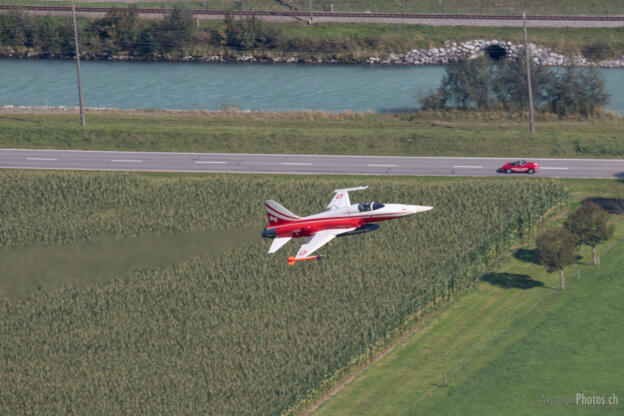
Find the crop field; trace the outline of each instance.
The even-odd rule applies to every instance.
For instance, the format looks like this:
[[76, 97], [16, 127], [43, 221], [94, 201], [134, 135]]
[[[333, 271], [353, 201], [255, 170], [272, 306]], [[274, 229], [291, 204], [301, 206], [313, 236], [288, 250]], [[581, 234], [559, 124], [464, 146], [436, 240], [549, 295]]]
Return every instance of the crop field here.
[[[516, 239], [568, 196], [563, 186], [544, 180], [494, 180], [383, 178], [301, 177], [214, 175], [198, 176], [4, 171], [0, 173], [0, 256], [7, 271], [0, 276], [0, 335], [3, 364], [0, 368], [0, 413], [157, 414], [274, 414], [291, 411], [315, 398], [326, 386], [360, 363], [417, 319], [470, 286], [483, 265], [496, 259]], [[365, 183], [371, 189], [353, 194], [352, 201], [370, 200], [434, 205], [434, 211], [385, 224], [377, 232], [338, 240], [328, 245], [328, 260], [288, 267], [285, 258], [295, 249], [292, 241], [276, 255], [267, 256], [268, 243], [258, 235], [266, 220], [262, 202], [271, 197], [301, 216], [323, 210], [334, 188]], [[48, 272], [49, 282], [27, 282], [38, 277], [22, 272], [18, 260], [27, 263], [34, 249], [39, 254], [29, 260]], [[135, 253], [135, 245], [155, 252], [161, 259]], [[207, 246], [190, 248], [186, 258], [179, 247], [193, 247], [193, 243]], [[83, 256], [93, 256], [95, 264], [84, 261]], [[75, 284], [81, 274], [86, 282]], [[72, 279], [63, 278], [71, 270]]]

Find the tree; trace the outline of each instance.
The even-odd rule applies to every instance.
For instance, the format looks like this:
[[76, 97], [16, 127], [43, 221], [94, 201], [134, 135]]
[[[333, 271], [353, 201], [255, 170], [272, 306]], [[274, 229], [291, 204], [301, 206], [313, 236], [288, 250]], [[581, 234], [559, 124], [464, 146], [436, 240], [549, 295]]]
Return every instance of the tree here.
[[[528, 104], [528, 94], [526, 68], [526, 59], [523, 54], [516, 59], [502, 59], [496, 64], [495, 69], [492, 88], [498, 101], [506, 110], [523, 110], [527, 108]], [[538, 65], [534, 61], [530, 60], [531, 81], [534, 103], [537, 108], [542, 108], [548, 100], [547, 92], [545, 87], [553, 78], [555, 69], [542, 65]]]
[[587, 245], [592, 247], [593, 260], [594, 264], [597, 264], [596, 246], [601, 243], [609, 239], [613, 234], [615, 228], [608, 220], [608, 213], [604, 211], [601, 207], [592, 202], [587, 202], [582, 205], [568, 218], [564, 224], [564, 228], [575, 236], [578, 245]]
[[273, 26], [267, 26], [259, 19], [252, 15], [251, 18], [243, 19], [234, 19], [230, 14], [226, 14], [224, 22], [225, 27], [223, 31], [214, 33], [215, 38], [223, 37], [225, 44], [233, 48], [249, 50], [259, 48], [267, 48], [271, 49], [276, 48], [281, 41], [281, 32]]
[[561, 284], [561, 289], [565, 290], [564, 268], [574, 263], [576, 258], [576, 238], [569, 231], [563, 228], [549, 229], [537, 237], [536, 246], [539, 262], [550, 272], [558, 270], [560, 274]]
[[191, 10], [182, 6], [176, 5], [172, 10], [160, 23], [156, 28], [160, 49], [165, 52], [176, 51], [182, 51], [187, 44], [192, 40], [195, 31], [195, 27]]
[[545, 109], [561, 117], [573, 114], [579, 114], [585, 116], [592, 116], [609, 102], [609, 95], [605, 89], [605, 81], [603, 76], [594, 68], [579, 68], [570, 66], [558, 74], [545, 88], [550, 101]]
[[[485, 110], [500, 107], [510, 110], [524, 109], [528, 101], [525, 58], [512, 59], [508, 58], [494, 61], [484, 55], [473, 59], [467, 58], [450, 64], [445, 68], [446, 72], [438, 89], [419, 99], [420, 107], [425, 110], [433, 110], [455, 108], [463, 110], [474, 109]], [[594, 68], [578, 68], [571, 66], [562, 70], [551, 68], [531, 62], [532, 84], [533, 96], [536, 108], [556, 114], [561, 118], [570, 115], [593, 116], [608, 103], [609, 95], [606, 91], [604, 77]]]
[[33, 33], [33, 19], [31, 15], [21, 10], [15, 10], [2, 15], [0, 19], [0, 40], [4, 44], [17, 48], [28, 47], [32, 47]]
[[491, 60], [484, 56], [473, 59], [468, 59], [452, 63], [446, 68], [446, 73], [442, 81], [442, 91], [448, 103], [461, 109], [477, 108], [480, 109], [489, 109], [491, 106], [491, 93], [490, 82], [493, 76], [493, 66]]

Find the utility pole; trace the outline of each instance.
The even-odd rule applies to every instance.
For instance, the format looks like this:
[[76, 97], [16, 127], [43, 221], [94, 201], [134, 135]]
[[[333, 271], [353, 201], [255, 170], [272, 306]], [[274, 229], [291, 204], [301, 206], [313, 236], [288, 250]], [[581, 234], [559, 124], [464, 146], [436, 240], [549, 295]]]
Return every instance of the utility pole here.
[[76, 20], [75, 5], [76, 4], [72, 3], [72, 7], [73, 27], [75, 43], [76, 62], [77, 66], [77, 77], [79, 97], [80, 112], [81, 122], [81, 127], [86, 125], [83, 101], [83, 96], [81, 79], [80, 60], [79, 46], [78, 37], [77, 25]]
[[311, 26], [313, 23], [313, 19], [312, 4], [312, 0], [309, 0], [309, 9], [310, 13], [309, 18], [309, 22], [308, 22]]
[[532, 92], [531, 77], [530, 65], [528, 45], [528, 41], [526, 21], [526, 12], [523, 12], [523, 21], [524, 43], [526, 63], [527, 78], [528, 92], [529, 106], [530, 128], [530, 132], [533, 133], [535, 132], [534, 117], [534, 112]]

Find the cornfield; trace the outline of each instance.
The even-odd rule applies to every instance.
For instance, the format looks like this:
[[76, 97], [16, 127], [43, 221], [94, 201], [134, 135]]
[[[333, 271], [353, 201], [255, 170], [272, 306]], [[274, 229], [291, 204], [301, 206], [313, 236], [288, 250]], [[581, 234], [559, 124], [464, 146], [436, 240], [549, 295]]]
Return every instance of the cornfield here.
[[[149, 233], [167, 234], [203, 230], [216, 231], [254, 226], [259, 237], [215, 254], [211, 252], [115, 276], [111, 280], [78, 287], [66, 285], [50, 290], [40, 290], [20, 298], [0, 297], [0, 414], [190, 414], [239, 415], [288, 413], [320, 391], [327, 381], [392, 337], [398, 328], [415, 315], [430, 311], [440, 299], [447, 299], [473, 283], [481, 268], [507, 251], [512, 241], [538, 223], [541, 217], [567, 197], [564, 187], [549, 181], [504, 179], [454, 179], [445, 181], [382, 178], [352, 179], [236, 175], [170, 176], [106, 173], [0, 172], [0, 253], [39, 244], [60, 246], [88, 241], [105, 234], [133, 238]], [[324, 210], [335, 188], [367, 184], [368, 190], [351, 194], [351, 202], [372, 201], [433, 205], [435, 210], [383, 224], [376, 232], [335, 240], [319, 251], [330, 256], [327, 260], [288, 267], [286, 259], [302, 242], [291, 242], [275, 255], [266, 254], [270, 243], [259, 238], [266, 219], [262, 201], [273, 198], [300, 216]]]

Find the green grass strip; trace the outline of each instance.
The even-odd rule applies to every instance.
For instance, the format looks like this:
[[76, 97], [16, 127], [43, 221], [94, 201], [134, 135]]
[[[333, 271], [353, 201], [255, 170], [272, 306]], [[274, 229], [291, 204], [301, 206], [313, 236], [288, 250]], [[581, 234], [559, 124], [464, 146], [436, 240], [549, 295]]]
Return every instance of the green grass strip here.
[[0, 148], [17, 148], [158, 151], [258, 153], [435, 156], [465, 156], [605, 158], [624, 156], [624, 119], [607, 115], [595, 120], [558, 120], [549, 116], [539, 116], [537, 123], [537, 132], [532, 135], [528, 132], [528, 121], [507, 113], [415, 113], [397, 114], [353, 113], [330, 114], [322, 112], [268, 113], [211, 112], [87, 112], [87, 127], [80, 128], [78, 115], [5, 113], [0, 115]]

